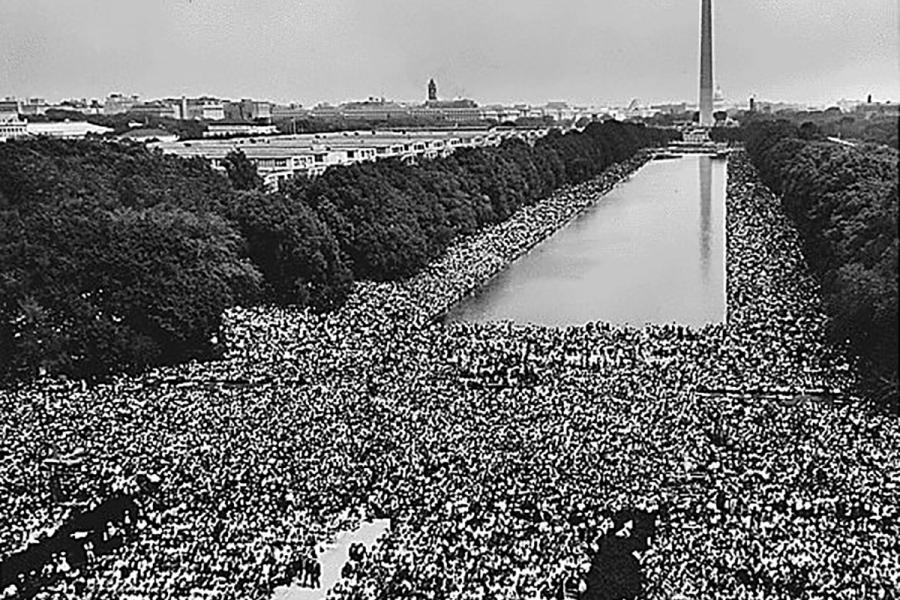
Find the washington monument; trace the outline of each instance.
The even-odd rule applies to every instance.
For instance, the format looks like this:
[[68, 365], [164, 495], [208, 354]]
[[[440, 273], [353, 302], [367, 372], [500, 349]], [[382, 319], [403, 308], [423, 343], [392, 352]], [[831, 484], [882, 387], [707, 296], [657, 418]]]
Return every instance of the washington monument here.
[[712, 0], [702, 0], [701, 15], [701, 54], [700, 75], [699, 120], [701, 127], [710, 127], [714, 126], [713, 115], [713, 64], [712, 41]]

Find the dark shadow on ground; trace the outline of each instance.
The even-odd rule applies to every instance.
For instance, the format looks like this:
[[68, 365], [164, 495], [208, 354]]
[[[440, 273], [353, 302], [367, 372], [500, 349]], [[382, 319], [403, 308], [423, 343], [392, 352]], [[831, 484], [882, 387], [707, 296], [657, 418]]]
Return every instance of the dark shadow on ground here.
[[648, 549], [650, 539], [655, 535], [658, 513], [652, 513], [641, 510], [626, 510], [609, 515], [615, 525], [601, 538], [599, 551], [593, 558], [590, 570], [587, 576], [587, 589], [583, 596], [583, 600], [630, 600], [642, 596], [647, 576], [642, 572], [640, 563], [634, 555], [634, 551], [642, 552]]

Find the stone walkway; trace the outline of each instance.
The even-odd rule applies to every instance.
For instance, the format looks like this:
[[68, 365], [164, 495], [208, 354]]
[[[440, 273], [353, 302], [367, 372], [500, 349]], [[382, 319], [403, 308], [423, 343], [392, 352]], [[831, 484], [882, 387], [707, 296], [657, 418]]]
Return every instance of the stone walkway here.
[[295, 585], [276, 588], [272, 600], [324, 600], [328, 591], [340, 580], [342, 567], [349, 559], [349, 547], [355, 543], [362, 543], [369, 552], [377, 539], [383, 535], [389, 527], [389, 520], [384, 519], [363, 523], [358, 529], [339, 534], [333, 542], [325, 545], [325, 549], [318, 556], [322, 568], [321, 587], [316, 589], [305, 588]]

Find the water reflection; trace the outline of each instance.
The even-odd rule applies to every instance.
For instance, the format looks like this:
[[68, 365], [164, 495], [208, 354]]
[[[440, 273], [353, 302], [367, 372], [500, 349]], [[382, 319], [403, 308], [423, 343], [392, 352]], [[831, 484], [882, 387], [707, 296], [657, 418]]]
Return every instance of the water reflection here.
[[712, 197], [712, 158], [708, 156], [699, 156], [700, 225], [700, 255], [702, 272], [704, 281], [708, 281], [710, 273], [710, 263], [712, 236], [711, 225]]
[[522, 257], [452, 310], [448, 319], [478, 322], [504, 320], [553, 326], [577, 325], [597, 320], [636, 325], [677, 322], [696, 326], [724, 320], [724, 189], [726, 162], [694, 155], [677, 160], [653, 161], [613, 190], [575, 220]]

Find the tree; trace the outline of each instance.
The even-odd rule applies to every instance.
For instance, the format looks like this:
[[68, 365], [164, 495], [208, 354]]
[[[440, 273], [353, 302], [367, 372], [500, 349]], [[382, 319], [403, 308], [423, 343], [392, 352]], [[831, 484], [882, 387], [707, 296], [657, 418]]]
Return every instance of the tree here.
[[142, 145], [92, 141], [37, 139], [0, 144], [0, 378], [29, 377], [41, 370], [79, 377], [101, 377], [112, 372], [211, 356], [216, 350], [211, 340], [218, 327], [224, 309], [256, 300], [261, 275], [245, 256], [243, 239], [220, 214], [233, 192], [227, 180], [201, 160], [186, 160], [148, 150]]
[[317, 310], [331, 310], [341, 305], [349, 292], [353, 278], [343, 259], [336, 241], [330, 230], [302, 200], [292, 200], [282, 194], [265, 194], [255, 191], [243, 194], [235, 198], [230, 211], [231, 218], [237, 223], [247, 244], [250, 257], [263, 274], [268, 300], [281, 305], [310, 306]]
[[233, 150], [224, 157], [222, 162], [232, 186], [237, 190], [247, 191], [261, 188], [263, 184], [262, 178], [258, 174], [256, 166], [250, 161], [242, 150]]
[[259, 286], [259, 272], [240, 254], [241, 240], [221, 218], [162, 208], [110, 211], [99, 208], [68, 209], [43, 205], [20, 211], [5, 211], [0, 243], [0, 333], [4, 351], [0, 356], [0, 372], [7, 376], [33, 375], [38, 369], [80, 377], [100, 377], [119, 370], [133, 371], [157, 364], [170, 364], [192, 358], [209, 357], [215, 349], [211, 339], [218, 329], [224, 309], [253, 301]]

